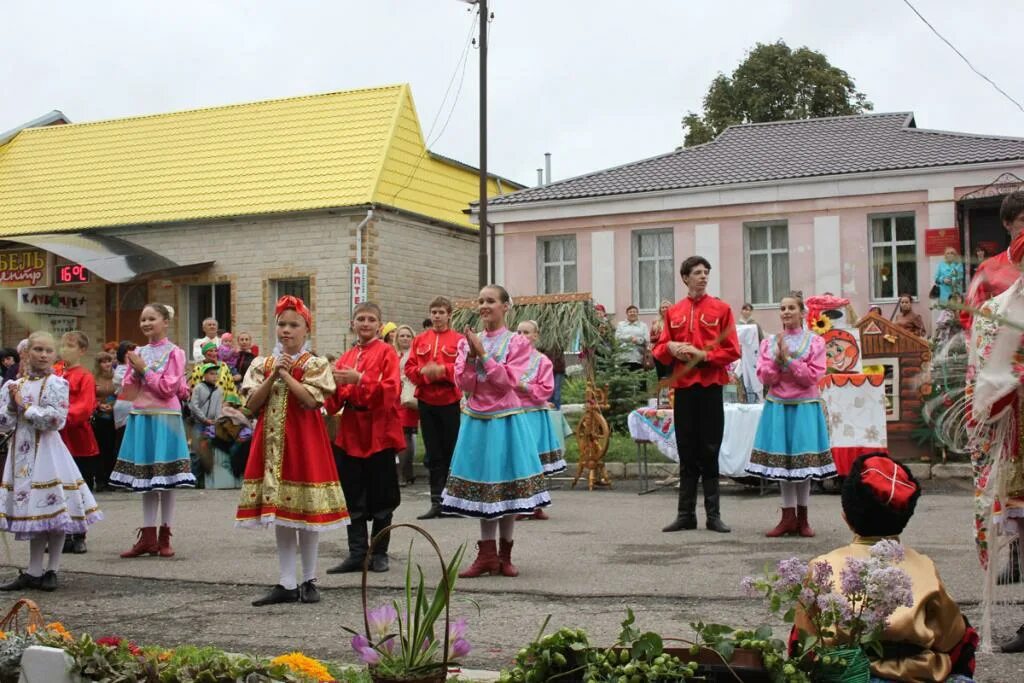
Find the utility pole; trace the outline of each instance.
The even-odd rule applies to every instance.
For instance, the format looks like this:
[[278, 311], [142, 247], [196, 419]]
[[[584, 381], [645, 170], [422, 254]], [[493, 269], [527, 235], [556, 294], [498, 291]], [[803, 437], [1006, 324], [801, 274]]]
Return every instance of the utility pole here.
[[488, 188], [487, 163], [487, 51], [488, 47], [487, 38], [489, 13], [487, 0], [478, 0], [480, 14], [479, 21], [480, 82], [479, 107], [479, 150], [479, 259], [478, 263], [479, 275], [479, 286], [482, 288], [488, 284], [488, 252], [487, 237], [489, 226], [487, 215]]

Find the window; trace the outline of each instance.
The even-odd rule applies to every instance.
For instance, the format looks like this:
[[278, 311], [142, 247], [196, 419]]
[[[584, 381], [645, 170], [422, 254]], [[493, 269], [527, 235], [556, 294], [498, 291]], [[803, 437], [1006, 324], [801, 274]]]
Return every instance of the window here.
[[269, 314], [267, 319], [269, 323], [268, 340], [276, 340], [276, 317], [274, 312], [277, 300], [282, 296], [289, 295], [301, 298], [308, 308], [312, 309], [310, 278], [292, 278], [290, 279], [269, 280], [269, 288], [270, 300], [267, 302], [269, 306]]
[[633, 232], [633, 301], [641, 311], [657, 311], [661, 299], [674, 300], [674, 273], [673, 234], [672, 230]]
[[569, 293], [577, 291], [577, 277], [576, 242], [575, 236], [559, 236], [561, 237], [540, 238], [537, 245], [538, 265], [538, 289], [541, 294], [548, 294]]
[[871, 296], [872, 300], [896, 299], [901, 293], [907, 293], [916, 298], [918, 292], [917, 281], [916, 243], [915, 217], [913, 213], [887, 216], [870, 216], [870, 240]]
[[745, 269], [746, 275], [746, 299], [753, 304], [773, 304], [779, 301], [783, 295], [790, 291], [789, 267], [788, 224], [784, 221], [744, 224]]
[[886, 422], [898, 421], [900, 417], [900, 391], [899, 360], [895, 358], [874, 359], [867, 361], [872, 365], [878, 365], [884, 367], [884, 381], [883, 386], [886, 416]]
[[202, 324], [203, 320], [210, 317], [217, 318], [220, 331], [231, 331], [231, 290], [230, 283], [219, 283], [188, 286], [188, 328], [193, 339], [203, 337]]

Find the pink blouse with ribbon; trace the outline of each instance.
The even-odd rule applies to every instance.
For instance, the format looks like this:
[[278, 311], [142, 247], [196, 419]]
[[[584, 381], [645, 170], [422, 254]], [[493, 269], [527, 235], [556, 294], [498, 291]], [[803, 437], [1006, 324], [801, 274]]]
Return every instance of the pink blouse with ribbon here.
[[759, 358], [757, 366], [757, 375], [768, 390], [768, 396], [782, 401], [801, 400], [814, 400], [820, 397], [818, 382], [825, 374], [826, 366], [825, 344], [820, 336], [804, 329], [784, 330], [789, 360], [781, 367], [777, 362], [777, 335], [773, 335], [761, 341]]
[[185, 353], [168, 339], [164, 339], [135, 349], [146, 365], [145, 373], [139, 373], [129, 366], [119, 398], [123, 400], [132, 401], [132, 411], [180, 411], [181, 407], [180, 398], [186, 389], [185, 376]]
[[484, 358], [467, 359], [469, 349], [468, 342], [463, 338], [459, 343], [455, 365], [455, 376], [458, 387], [467, 394], [466, 406], [470, 411], [482, 413], [495, 413], [522, 408], [521, 396], [515, 389], [529, 365], [533, 347], [525, 336], [514, 333], [503, 327], [497, 331], [479, 333], [485, 352]]
[[541, 353], [535, 350], [531, 354], [530, 360], [526, 370], [520, 378], [516, 388], [517, 393], [524, 408], [546, 408], [554, 389], [554, 378], [551, 360]]

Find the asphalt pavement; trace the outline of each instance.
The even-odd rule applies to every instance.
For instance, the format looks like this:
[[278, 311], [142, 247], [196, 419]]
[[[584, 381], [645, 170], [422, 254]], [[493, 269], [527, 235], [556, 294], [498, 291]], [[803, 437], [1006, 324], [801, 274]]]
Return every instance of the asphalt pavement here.
[[[469, 618], [473, 651], [463, 662], [473, 668], [498, 669], [535, 635], [546, 615], [552, 614], [551, 626], [584, 626], [596, 644], [613, 643], [627, 607], [634, 608], [641, 628], [684, 638], [692, 632], [687, 624], [698, 619], [739, 625], [774, 624], [781, 635], [786, 631], [755, 599], [744, 597], [739, 581], [788, 556], [811, 557], [850, 542], [837, 495], [814, 494], [809, 515], [817, 537], [768, 539], [762, 533], [778, 520], [778, 496], [737, 485], [723, 486], [723, 516], [734, 532], [718, 535], [701, 528], [669, 534], [660, 531], [675, 515], [676, 491], [670, 488], [640, 497], [634, 482], [616, 482], [614, 490], [572, 490], [560, 480], [548, 520], [517, 523], [513, 558], [522, 573], [518, 578], [485, 577], [459, 581], [452, 613]], [[131, 546], [141, 519], [141, 499], [128, 493], [102, 493], [97, 496], [106, 517], [88, 536], [89, 553], [64, 557], [59, 591], [33, 594], [48, 619], [59, 619], [74, 632], [128, 637], [147, 644], [212, 644], [231, 650], [273, 655], [296, 649], [334, 661], [356, 662], [342, 626], [361, 626], [361, 575], [326, 575], [323, 570], [343, 558], [345, 531], [325, 532], [320, 553], [322, 603], [254, 608], [249, 604], [278, 579], [273, 531], [235, 530], [233, 520], [238, 491], [179, 491], [173, 539], [176, 557], [123, 560], [117, 554]], [[951, 593], [971, 620], [978, 623], [981, 585], [971, 534], [971, 494], [966, 481], [930, 479], [903, 540], [934, 559]], [[407, 488], [395, 521], [419, 523], [432, 534], [446, 555], [466, 542], [468, 563], [474, 554], [479, 524], [465, 519], [414, 520], [430, 504], [424, 486]], [[399, 595], [412, 533], [402, 529], [391, 542], [392, 571], [369, 576], [371, 607]], [[1024, 619], [1024, 586], [1001, 591], [994, 617], [996, 642], [1010, 638]], [[1004, 682], [1024, 680], [1024, 655], [981, 654], [976, 680]], [[412, 553], [430, 580], [437, 577], [436, 560], [425, 543], [416, 541]], [[25, 567], [28, 544], [6, 536], [6, 564]]]

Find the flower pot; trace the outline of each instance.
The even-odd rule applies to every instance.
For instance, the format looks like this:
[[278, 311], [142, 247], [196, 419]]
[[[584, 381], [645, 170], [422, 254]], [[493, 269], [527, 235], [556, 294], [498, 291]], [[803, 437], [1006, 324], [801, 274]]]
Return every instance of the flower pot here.
[[397, 678], [376, 674], [372, 668], [368, 672], [373, 683], [443, 683], [447, 678], [447, 667], [441, 667], [431, 672], [417, 674], [410, 677]]
[[868, 657], [860, 647], [853, 648], [832, 649], [822, 652], [822, 655], [827, 655], [834, 659], [845, 659], [847, 663], [845, 667], [834, 666], [824, 667], [816, 679], [826, 683], [869, 683], [871, 677]]

